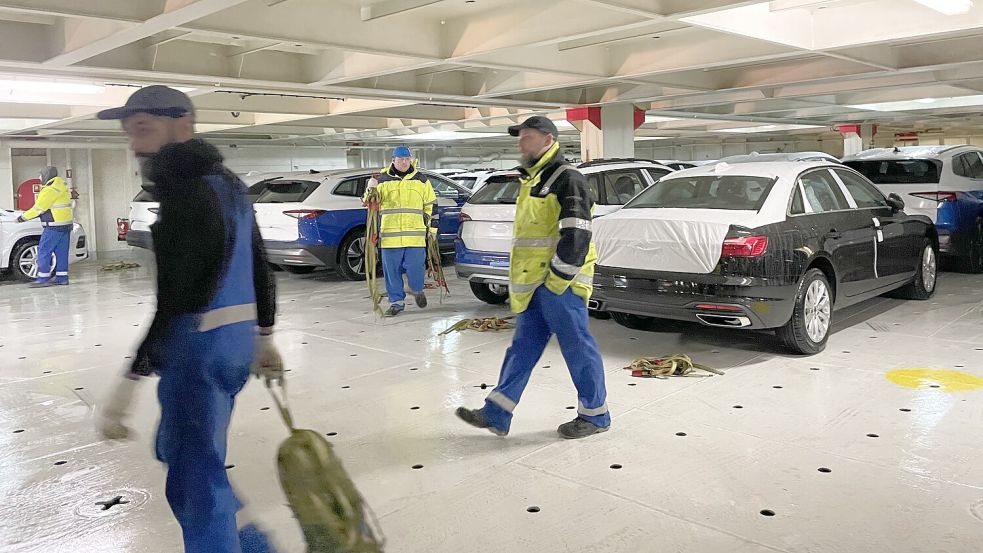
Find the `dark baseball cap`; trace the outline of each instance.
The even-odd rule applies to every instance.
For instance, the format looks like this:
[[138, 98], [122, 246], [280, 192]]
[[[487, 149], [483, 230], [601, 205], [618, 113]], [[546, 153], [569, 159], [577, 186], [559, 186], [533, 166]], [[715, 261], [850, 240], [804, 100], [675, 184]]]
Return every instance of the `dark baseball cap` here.
[[508, 127], [508, 131], [511, 136], [519, 136], [521, 129], [534, 129], [545, 134], [551, 134], [554, 138], [558, 138], [558, 131], [556, 125], [549, 118], [541, 116], [533, 116], [528, 118], [520, 124]]
[[122, 119], [138, 113], [147, 113], [153, 115], [179, 118], [189, 114], [194, 116], [194, 108], [190, 98], [181, 91], [161, 85], [153, 85], [141, 88], [131, 95], [124, 106], [105, 110], [97, 114], [98, 119], [105, 120], [113, 120]]

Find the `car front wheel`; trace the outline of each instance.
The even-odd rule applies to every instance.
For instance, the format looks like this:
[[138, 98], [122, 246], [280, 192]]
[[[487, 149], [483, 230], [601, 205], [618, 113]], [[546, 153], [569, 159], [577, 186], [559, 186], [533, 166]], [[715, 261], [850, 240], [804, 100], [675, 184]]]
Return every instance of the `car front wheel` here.
[[813, 268], [807, 271], [800, 282], [794, 301], [795, 303], [793, 313], [789, 321], [777, 330], [777, 334], [786, 347], [797, 353], [811, 355], [821, 352], [826, 347], [832, 323], [833, 298], [828, 281], [821, 270]]
[[29, 240], [17, 246], [13, 252], [11, 268], [14, 275], [17, 279], [24, 281], [30, 281], [36, 279], [38, 270], [37, 261], [39, 247], [39, 243], [33, 240]]

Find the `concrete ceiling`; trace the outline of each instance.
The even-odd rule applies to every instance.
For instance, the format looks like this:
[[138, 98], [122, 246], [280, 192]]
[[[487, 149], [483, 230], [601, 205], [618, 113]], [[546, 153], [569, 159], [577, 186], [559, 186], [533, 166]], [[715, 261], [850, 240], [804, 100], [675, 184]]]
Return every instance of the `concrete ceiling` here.
[[763, 1], [691, 0], [157, 0], [0, 0], [0, 138], [30, 138], [38, 140], [111, 140], [119, 137], [118, 124], [93, 120], [97, 110], [122, 103], [135, 86], [160, 83], [186, 88], [197, 103], [199, 130], [216, 139], [293, 144], [387, 143], [414, 135], [441, 142], [473, 136], [482, 143], [501, 141], [504, 127], [534, 112], [561, 119], [567, 106], [630, 102], [650, 115], [638, 136], [674, 140], [828, 134], [836, 124], [872, 122], [884, 133], [937, 130], [983, 135], [983, 3], [966, 0], [783, 0]]

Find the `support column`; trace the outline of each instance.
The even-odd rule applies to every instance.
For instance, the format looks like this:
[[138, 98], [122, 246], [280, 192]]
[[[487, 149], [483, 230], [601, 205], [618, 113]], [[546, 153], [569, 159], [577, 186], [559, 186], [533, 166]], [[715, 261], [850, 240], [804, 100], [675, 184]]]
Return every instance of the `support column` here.
[[634, 158], [634, 132], [644, 121], [644, 111], [636, 109], [632, 104], [616, 104], [612, 105], [571, 108], [567, 110], [567, 120], [581, 132], [581, 158], [584, 162], [602, 158]]
[[844, 157], [857, 154], [866, 149], [870, 149], [874, 133], [876, 135], [876, 126], [869, 124], [858, 125], [856, 124], [838, 125], [837, 129], [843, 137], [844, 142], [843, 153]]
[[15, 194], [15, 187], [18, 183], [13, 183], [12, 151], [10, 147], [0, 146], [0, 208], [11, 209], [15, 208], [14, 196]]

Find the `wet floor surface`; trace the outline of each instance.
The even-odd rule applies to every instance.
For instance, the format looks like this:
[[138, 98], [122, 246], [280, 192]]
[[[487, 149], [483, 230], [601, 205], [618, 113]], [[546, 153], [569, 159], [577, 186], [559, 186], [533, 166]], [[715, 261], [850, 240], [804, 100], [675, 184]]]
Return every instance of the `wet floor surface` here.
[[[364, 286], [324, 273], [301, 277], [279, 273], [281, 311], [276, 339], [288, 367], [288, 391], [297, 424], [326, 434], [380, 520], [389, 552], [753, 552], [979, 552], [983, 545], [983, 391], [974, 385], [983, 373], [983, 276], [943, 272], [935, 298], [919, 303], [880, 298], [836, 314], [836, 331], [824, 353], [808, 358], [787, 355], [772, 334], [730, 332], [668, 322], [649, 332], [624, 329], [609, 320], [591, 320], [604, 357], [613, 427], [609, 433], [574, 442], [559, 440], [554, 428], [574, 416], [575, 392], [555, 341], [548, 347], [519, 406], [510, 436], [505, 440], [465, 426], [452, 415], [456, 405], [479, 406], [495, 380], [512, 332], [437, 334], [461, 318], [505, 315], [505, 309], [479, 303], [462, 282], [452, 282], [453, 296], [422, 311], [411, 306], [398, 318], [380, 322], [369, 310]], [[150, 451], [158, 412], [152, 380], [139, 390], [133, 422], [138, 438], [130, 442], [103, 441], [93, 428], [93, 409], [125, 366], [147, 326], [153, 305], [151, 273], [145, 268], [104, 273], [94, 261], [74, 266], [71, 287], [34, 290], [10, 282], [0, 285], [0, 552], [180, 552], [180, 531], [163, 497], [164, 471]], [[287, 553], [305, 550], [280, 490], [273, 455], [286, 432], [264, 387], [253, 380], [240, 395], [230, 432], [229, 473], [244, 499]], [[721, 376], [661, 380], [632, 378], [622, 367], [638, 356], [678, 354], [727, 371]]]

